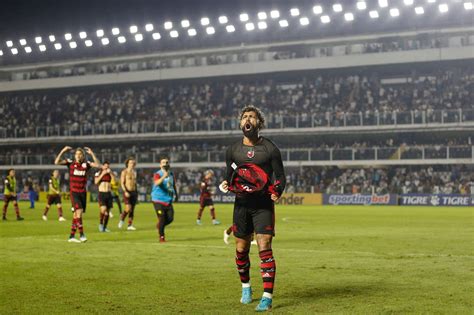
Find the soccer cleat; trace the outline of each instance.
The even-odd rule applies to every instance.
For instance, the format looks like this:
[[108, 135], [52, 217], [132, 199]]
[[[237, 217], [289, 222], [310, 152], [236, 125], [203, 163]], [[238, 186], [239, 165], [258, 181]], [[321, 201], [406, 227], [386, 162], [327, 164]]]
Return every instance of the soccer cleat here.
[[17, 219], [17, 221], [21, 221], [25, 219], [24, 218], [20, 216], [18, 216]]
[[81, 241], [73, 237], [70, 237], [68, 240], [68, 242], [73, 243], [80, 243]]
[[109, 217], [112, 218], [113, 218], [113, 216], [112, 212], [109, 212]]
[[104, 231], [104, 227], [103, 224], [99, 224], [98, 229], [99, 227], [99, 232], [103, 232]]
[[199, 219], [197, 219], [196, 222], [197, 225], [203, 225], [201, 220]]
[[250, 304], [252, 301], [252, 291], [251, 287], [242, 287], [242, 296], [240, 300], [241, 303], [244, 304]]
[[7, 219], [4, 215], [2, 218], [3, 221], [7, 221]]
[[223, 239], [225, 244], [228, 245], [229, 245], [229, 242], [230, 234], [227, 234], [227, 230], [224, 230]]
[[43, 215], [42, 218], [44, 221], [47, 221], [48, 219], [46, 215]]
[[123, 227], [124, 223], [123, 219], [122, 221], [121, 219], [118, 224], [118, 228], [121, 229]]
[[130, 231], [134, 231], [137, 229], [132, 225], [131, 225], [127, 227], [127, 230]]
[[59, 217], [59, 221], [62, 222], [66, 221], [67, 220], [63, 217]]
[[79, 240], [81, 240], [79, 241], [83, 243], [87, 242], [87, 239], [85, 235], [83, 235], [85, 234], [81, 235]]
[[104, 232], [108, 233], [111, 231], [109, 229], [105, 228], [101, 231]]
[[213, 226], [214, 225], [220, 225], [221, 224], [220, 221], [219, 221], [215, 219], [212, 221]]
[[159, 242], [161, 243], [165, 243], [166, 241], [164, 236], [160, 236], [160, 238]]
[[255, 310], [258, 312], [270, 311], [272, 308], [272, 300], [271, 298], [263, 297], [262, 298], [257, 306]]

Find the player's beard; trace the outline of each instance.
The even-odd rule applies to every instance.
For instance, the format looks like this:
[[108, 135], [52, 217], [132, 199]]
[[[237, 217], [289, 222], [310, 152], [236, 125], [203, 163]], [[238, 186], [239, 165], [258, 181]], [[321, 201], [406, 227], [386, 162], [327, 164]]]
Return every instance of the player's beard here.
[[257, 138], [258, 136], [258, 129], [250, 123], [245, 123], [241, 128], [243, 133], [245, 137], [250, 138]]

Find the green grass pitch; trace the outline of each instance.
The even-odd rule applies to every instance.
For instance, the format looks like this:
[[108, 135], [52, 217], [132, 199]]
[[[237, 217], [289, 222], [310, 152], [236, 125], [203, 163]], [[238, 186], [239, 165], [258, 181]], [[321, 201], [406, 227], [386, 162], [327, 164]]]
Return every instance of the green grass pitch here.
[[[175, 204], [175, 222], [167, 228], [167, 244], [158, 244], [155, 215], [150, 204], [139, 204], [136, 210], [136, 232], [117, 230], [117, 209], [110, 223], [111, 233], [98, 233], [98, 207], [96, 203], [89, 203], [84, 223], [89, 242], [82, 244], [67, 243], [71, 213], [65, 210], [66, 222], [58, 222], [56, 207], [50, 210], [48, 222], [41, 221], [44, 204], [38, 203], [35, 210], [29, 210], [26, 203], [21, 203], [23, 222], [15, 222], [13, 208], [9, 208], [9, 221], [0, 223], [0, 314], [176, 314], [233, 314], [252, 313], [262, 292], [257, 248], [253, 246], [251, 252], [251, 276], [255, 301], [250, 305], [240, 305], [240, 285], [234, 262], [234, 245], [226, 246], [222, 240], [222, 232], [231, 222], [231, 205], [217, 205], [217, 214], [223, 225], [212, 226], [208, 210], [203, 215], [204, 226], [195, 226], [196, 204]], [[417, 313], [473, 314], [474, 257], [473, 252], [473, 208], [318, 206], [277, 206], [276, 237], [273, 245], [277, 268], [273, 313], [301, 314], [330, 313], [362, 314]]]

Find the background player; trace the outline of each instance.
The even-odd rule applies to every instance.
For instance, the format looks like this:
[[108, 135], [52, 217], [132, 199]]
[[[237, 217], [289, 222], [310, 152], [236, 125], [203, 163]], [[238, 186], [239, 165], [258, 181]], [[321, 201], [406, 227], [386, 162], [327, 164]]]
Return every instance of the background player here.
[[110, 168], [110, 164], [107, 160], [103, 162], [102, 169], [97, 172], [96, 171], [94, 183], [98, 186], [98, 200], [100, 209], [100, 213], [99, 232], [111, 232], [107, 228], [109, 217], [109, 212], [113, 205], [113, 199], [111, 191], [111, 181], [114, 177], [114, 175]]
[[59, 221], [67, 221], [63, 216], [62, 206], [61, 199], [60, 182], [59, 177], [59, 170], [54, 170], [49, 180], [49, 186], [47, 198], [47, 202], [42, 218], [45, 221], [47, 221], [47, 215], [50, 208], [52, 204], [56, 204], [58, 211], [59, 217]]
[[137, 174], [135, 169], [136, 161], [132, 156], [125, 161], [126, 168], [122, 170], [120, 179], [121, 185], [124, 195], [125, 211], [121, 214], [119, 223], [118, 224], [118, 228], [122, 228], [124, 221], [127, 216], [129, 217], [127, 230], [131, 231], [135, 231], [137, 229], [133, 226], [134, 212], [135, 206], [138, 200], [137, 183]]
[[197, 216], [197, 221], [196, 221], [198, 225], [202, 225], [201, 219], [204, 208], [207, 206], [209, 207], [213, 225], [219, 225], [220, 223], [216, 218], [214, 204], [212, 198], [212, 194], [210, 188], [214, 174], [213, 170], [207, 170], [204, 174], [203, 179], [200, 185], [200, 205]]
[[4, 183], [4, 202], [2, 220], [7, 220], [6, 216], [8, 207], [10, 201], [12, 201], [16, 214], [17, 220], [20, 221], [25, 219], [20, 216], [20, 212], [17, 200], [17, 190], [15, 174], [15, 169], [9, 169], [6, 177]]
[[[111, 182], [111, 189], [113, 201], [115, 201], [117, 204], [119, 211], [120, 216], [122, 213], [122, 207], [120, 199], [119, 191], [119, 187], [120, 185], [118, 180], [117, 179], [118, 176], [116, 172], [113, 172], [114, 177], [113, 175]], [[112, 211], [112, 207], [109, 212], [109, 217], [112, 218], [113, 216]]]

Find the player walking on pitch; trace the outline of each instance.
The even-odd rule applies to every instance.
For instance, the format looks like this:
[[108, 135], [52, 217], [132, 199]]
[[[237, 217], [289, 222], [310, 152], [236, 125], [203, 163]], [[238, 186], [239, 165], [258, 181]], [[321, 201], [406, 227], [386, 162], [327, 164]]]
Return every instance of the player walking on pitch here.
[[121, 185], [124, 195], [125, 211], [121, 212], [120, 219], [118, 226], [119, 230], [123, 227], [124, 221], [127, 216], [129, 217], [127, 230], [131, 231], [135, 231], [137, 229], [133, 226], [134, 212], [135, 206], [138, 200], [137, 183], [137, 174], [135, 169], [136, 161], [133, 157], [126, 159], [125, 164], [126, 168], [122, 170], [120, 179]]
[[99, 232], [110, 232], [107, 228], [109, 218], [109, 214], [110, 210], [113, 206], [113, 199], [111, 191], [111, 181], [115, 176], [110, 168], [110, 164], [108, 161], [104, 161], [102, 169], [95, 174], [95, 184], [98, 185], [98, 200], [100, 208], [100, 213]]
[[[264, 117], [260, 110], [253, 106], [245, 106], [240, 113], [240, 127], [243, 132], [243, 138], [229, 147], [226, 153], [226, 180], [221, 183], [220, 188], [223, 192], [232, 191], [236, 192], [236, 197], [234, 205], [233, 224], [233, 230], [236, 241], [236, 263], [242, 285], [242, 292], [241, 303], [248, 304], [252, 302], [252, 291], [250, 283], [250, 264], [249, 253], [252, 233], [255, 231], [259, 250], [261, 275], [262, 276], [264, 293], [255, 311], [266, 311], [272, 309], [274, 279], [275, 281], [276, 266], [272, 250], [272, 239], [274, 235], [274, 202], [278, 200], [284, 189], [286, 181], [280, 151], [271, 141], [259, 135], [259, 131], [264, 127]], [[246, 173], [250, 173], [253, 169], [255, 174], [242, 180]], [[274, 186], [268, 183], [274, 174], [275, 180]], [[241, 172], [237, 172], [239, 167], [244, 167]]]
[[[113, 172], [114, 177], [113, 175], [111, 182], [111, 187], [113, 202], [114, 200], [117, 204], [119, 211], [120, 216], [122, 213], [122, 207], [120, 199], [119, 190], [119, 182], [117, 178], [117, 176], [118, 176], [116, 172]], [[111, 218], [113, 217], [112, 210], [111, 208], [109, 212], [109, 217]]]
[[15, 174], [15, 169], [10, 169], [6, 178], [4, 182], [4, 203], [2, 217], [3, 222], [7, 220], [6, 216], [8, 207], [10, 201], [12, 201], [16, 214], [17, 220], [20, 221], [25, 219], [20, 216], [20, 212], [17, 200], [17, 194], [16, 192], [17, 188]]
[[63, 216], [62, 206], [61, 199], [61, 192], [60, 187], [59, 172], [58, 170], [54, 170], [49, 181], [49, 188], [47, 198], [47, 202], [42, 218], [44, 221], [48, 221], [47, 215], [50, 208], [52, 204], [56, 204], [58, 211], [59, 217], [59, 221], [67, 221]]
[[213, 225], [218, 225], [221, 223], [216, 219], [214, 203], [213, 204], [212, 195], [210, 187], [214, 173], [212, 170], [207, 170], [204, 174], [203, 179], [200, 186], [200, 206], [198, 212], [196, 221], [197, 225], [202, 225], [201, 219], [205, 206], [209, 207]]

